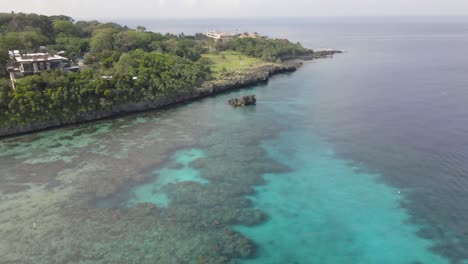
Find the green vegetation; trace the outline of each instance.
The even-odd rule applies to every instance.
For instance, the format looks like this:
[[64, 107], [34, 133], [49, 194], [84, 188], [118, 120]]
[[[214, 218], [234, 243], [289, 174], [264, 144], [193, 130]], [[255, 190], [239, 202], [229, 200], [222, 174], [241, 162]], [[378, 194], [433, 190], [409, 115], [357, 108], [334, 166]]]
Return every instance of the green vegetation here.
[[233, 50], [240, 52], [249, 56], [252, 56], [267, 61], [279, 61], [285, 59], [292, 58], [298, 56], [309, 55], [313, 53], [313, 51], [309, 49], [304, 48], [300, 43], [292, 43], [285, 39], [275, 39], [253, 38], [237, 38], [230, 42], [227, 48]]
[[[54, 119], [69, 120], [81, 115], [109, 109], [115, 105], [146, 100], [153, 100], [165, 95], [187, 93], [200, 86], [204, 81], [214, 78], [220, 78], [225, 73], [242, 69], [262, 61], [278, 61], [284, 58], [313, 52], [286, 40], [262, 39], [235, 39], [228, 43], [217, 43], [201, 34], [191, 36], [154, 33], [141, 26], [133, 29], [113, 23], [101, 23], [97, 21], [76, 21], [66, 16], [45, 16], [33, 14], [0, 13], [0, 127], [10, 126]], [[6, 66], [8, 59], [7, 51], [18, 49], [24, 52], [37, 52], [40, 46], [46, 46], [49, 53], [63, 51], [73, 64], [82, 60], [86, 66], [78, 73], [66, 74], [59, 71], [46, 71], [39, 74], [18, 79], [14, 90], [7, 78]]]
[[74, 73], [67, 75], [59, 71], [51, 71], [18, 80], [16, 89], [12, 90], [7, 81], [0, 83], [0, 124], [9, 124], [27, 123], [37, 121], [45, 121], [56, 118], [64, 120], [72, 119], [78, 115], [103, 110], [108, 110], [111, 106], [133, 101], [153, 100], [163, 95], [187, 92], [199, 85], [207, 76], [204, 66], [186, 59], [156, 52], [150, 53], [144, 53], [141, 49], [130, 53], [132, 64], [137, 66], [127, 73], [113, 75], [112, 79], [101, 78], [91, 69], [85, 70], [80, 73]]
[[261, 61], [260, 59], [244, 55], [242, 53], [233, 51], [224, 51], [217, 53], [203, 54], [202, 57], [208, 59], [210, 63], [210, 67], [212, 75], [212, 77], [216, 78], [220, 77], [223, 73], [237, 71], [241, 70], [253, 65], [260, 63]]

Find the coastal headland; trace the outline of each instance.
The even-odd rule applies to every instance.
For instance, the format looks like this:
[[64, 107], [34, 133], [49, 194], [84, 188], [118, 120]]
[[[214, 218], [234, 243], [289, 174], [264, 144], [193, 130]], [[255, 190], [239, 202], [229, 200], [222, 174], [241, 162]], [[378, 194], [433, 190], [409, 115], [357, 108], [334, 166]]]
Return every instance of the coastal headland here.
[[[34, 19], [43, 20], [50, 24], [50, 28], [38, 28], [39, 33], [33, 34], [22, 28], [5, 23], [5, 40], [0, 43], [0, 52], [9, 51], [9, 57], [3, 61], [11, 80], [0, 80], [0, 137], [10, 136], [63, 126], [77, 124], [131, 113], [158, 109], [186, 102], [267, 81], [271, 75], [295, 71], [302, 66], [302, 61], [329, 57], [342, 52], [338, 50], [328, 50], [314, 51], [283, 39], [274, 39], [254, 33], [235, 34], [210, 32], [193, 36], [161, 34], [147, 31], [143, 26], [133, 30], [113, 23], [102, 24], [96, 21], [77, 21], [65, 16], [50, 17], [20, 14], [1, 14], [7, 18], [21, 20], [25, 29]], [[31, 38], [30, 44], [15, 42], [15, 37]]]

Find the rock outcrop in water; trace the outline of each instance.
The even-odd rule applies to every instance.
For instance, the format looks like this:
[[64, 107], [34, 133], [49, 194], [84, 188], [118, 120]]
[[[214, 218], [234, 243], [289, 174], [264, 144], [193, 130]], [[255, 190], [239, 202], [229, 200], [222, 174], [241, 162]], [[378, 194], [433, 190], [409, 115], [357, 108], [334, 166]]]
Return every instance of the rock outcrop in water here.
[[0, 137], [8, 136], [42, 130], [50, 128], [82, 123], [130, 113], [157, 109], [168, 106], [189, 101], [208, 96], [217, 94], [228, 90], [246, 87], [252, 85], [268, 81], [269, 77], [273, 75], [282, 73], [293, 72], [303, 65], [301, 62], [288, 62], [286, 63], [265, 63], [257, 65], [242, 71], [231, 73], [222, 79], [205, 82], [201, 87], [196, 88], [189, 92], [172, 95], [164, 96], [154, 100], [149, 100], [138, 102], [133, 102], [114, 106], [108, 111], [104, 111], [88, 113], [71, 120], [53, 120], [9, 127], [0, 128]]
[[52, 120], [27, 124], [20, 124], [15, 126], [0, 128], [0, 137], [8, 136], [42, 130], [50, 128], [82, 123], [130, 113], [157, 109], [168, 106], [189, 101], [223, 92], [232, 89], [241, 88], [268, 81], [269, 77], [273, 75], [278, 74], [296, 71], [302, 64], [301, 60], [309, 60], [329, 57], [336, 53], [340, 53], [343, 51], [331, 50], [313, 52], [311, 56], [288, 58], [283, 58], [289, 62], [279, 63], [263, 63], [252, 67], [242, 71], [231, 73], [219, 80], [207, 81], [200, 87], [187, 92], [178, 94], [165, 96], [152, 100], [141, 101], [112, 106], [110, 110], [84, 114], [71, 120]]
[[239, 99], [240, 98], [234, 98], [229, 100], [228, 102], [231, 106], [238, 107], [242, 107], [250, 105], [255, 105], [256, 103], [256, 96], [254, 95], [247, 95], [249, 96], [244, 96]]

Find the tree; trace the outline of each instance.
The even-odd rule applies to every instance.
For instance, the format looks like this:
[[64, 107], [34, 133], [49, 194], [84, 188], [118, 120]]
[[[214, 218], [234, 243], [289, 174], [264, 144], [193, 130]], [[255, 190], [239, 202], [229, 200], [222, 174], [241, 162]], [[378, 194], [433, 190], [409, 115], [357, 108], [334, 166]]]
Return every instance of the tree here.
[[82, 54], [88, 50], [89, 45], [87, 41], [76, 37], [66, 37], [62, 35], [56, 38], [56, 44], [51, 46], [52, 49], [62, 51], [60, 50], [66, 51], [67, 56], [71, 59], [73, 60], [78, 58]]
[[49, 17], [41, 15], [34, 14], [14, 13], [7, 14], [3, 13], [4, 14], [0, 14], [0, 31], [4, 33], [15, 32], [27, 32], [25, 31], [35, 32], [45, 37], [50, 41], [52, 41], [54, 37], [54, 31], [52, 25], [52, 21]]
[[[65, 50], [68, 58], [75, 59], [86, 54], [85, 59], [88, 68], [76, 73], [66, 74], [60, 71], [44, 71], [39, 75], [29, 76], [19, 79], [16, 84], [16, 89], [12, 89], [10, 81], [6, 79], [0, 80], [0, 126], [30, 123], [54, 119], [65, 120], [76, 118], [79, 114], [106, 110], [113, 105], [144, 100], [153, 100], [163, 95], [186, 93], [198, 86], [209, 77], [211, 60], [202, 58], [201, 54], [206, 52], [206, 37], [200, 34], [196, 37], [148, 32], [142, 27], [132, 30], [113, 23], [102, 24], [96, 21], [80, 21], [74, 24], [71, 18], [63, 16], [50, 17], [20, 14], [0, 14], [0, 65], [4, 65], [8, 57], [6, 50], [17, 49], [25, 51], [37, 51], [38, 47], [48, 44], [51, 50]], [[112, 75], [113, 79], [102, 79], [102, 75]], [[0, 68], [0, 74], [6, 72]]]
[[79, 21], [75, 23], [75, 25], [82, 34], [83, 37], [90, 37], [94, 31], [95, 30], [101, 25], [101, 23], [95, 20], [91, 21]]
[[54, 15], [49, 17], [50, 19], [51, 20], [55, 22], [56, 20], [60, 20], [65, 21], [74, 22], [74, 19], [71, 17], [63, 15]]
[[149, 33], [132, 30], [127, 30], [129, 31], [124, 31], [116, 34], [114, 42], [114, 46], [121, 51], [126, 52], [136, 49], [150, 50], [150, 45], [152, 41], [152, 37]]
[[93, 53], [97, 53], [101, 52], [105, 50], [112, 50], [113, 38], [113, 31], [110, 29], [101, 29], [96, 31], [90, 41], [90, 51]]
[[10, 93], [12, 89], [11, 84], [9, 80], [3, 79], [4, 80], [0, 80], [0, 113], [4, 113], [4, 112], [8, 111], [8, 105], [11, 99], [10, 97]]
[[4, 35], [0, 40], [0, 49], [11, 50], [17, 50], [36, 51], [40, 46], [48, 44], [50, 42], [48, 38], [35, 32], [9, 32]]
[[137, 25], [136, 30], [140, 32], [145, 32], [146, 30], [147, 29], [143, 26], [138, 26]]
[[53, 25], [54, 31], [56, 35], [61, 35], [71, 37], [78, 37], [80, 36], [80, 32], [79, 30], [71, 21], [67, 20], [54, 20]]
[[4, 49], [0, 49], [0, 78], [8, 77], [7, 76], [7, 70], [5, 66], [6, 66], [8, 59], [9, 61], [8, 51]]
[[304, 55], [309, 55], [313, 53], [313, 51], [305, 48], [299, 43], [292, 43], [287, 40], [283, 39], [275, 39], [253, 38], [236, 38], [229, 43], [229, 49], [237, 51], [253, 57], [261, 58], [268, 61], [275, 61], [279, 59], [287, 58]]
[[135, 74], [135, 69], [138, 65], [138, 63], [131, 55], [127, 53], [123, 53], [120, 57], [118, 62], [116, 63], [114, 67], [116, 74], [123, 75], [129, 75], [134, 76]]

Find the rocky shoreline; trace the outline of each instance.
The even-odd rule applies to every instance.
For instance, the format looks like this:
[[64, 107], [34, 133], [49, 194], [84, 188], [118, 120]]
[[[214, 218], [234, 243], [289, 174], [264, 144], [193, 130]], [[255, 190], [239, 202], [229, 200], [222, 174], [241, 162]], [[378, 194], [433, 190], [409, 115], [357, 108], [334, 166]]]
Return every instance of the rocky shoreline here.
[[282, 63], [263, 63], [252, 67], [242, 71], [231, 73], [223, 78], [218, 80], [208, 81], [202, 84], [202, 86], [193, 90], [189, 93], [164, 96], [151, 101], [132, 102], [120, 105], [112, 106], [111, 110], [90, 113], [83, 115], [71, 120], [54, 120], [14, 126], [10, 127], [0, 128], [0, 137], [6, 137], [11, 136], [65, 126], [78, 124], [122, 115], [132, 113], [158, 109], [169, 106], [190, 101], [224, 92], [229, 90], [241, 88], [268, 81], [269, 77], [278, 74], [296, 71], [303, 64], [298, 60], [308, 60], [329, 57], [336, 53], [342, 53], [339, 51], [334, 51], [318, 52], [311, 57], [287, 58], [289, 61]]

